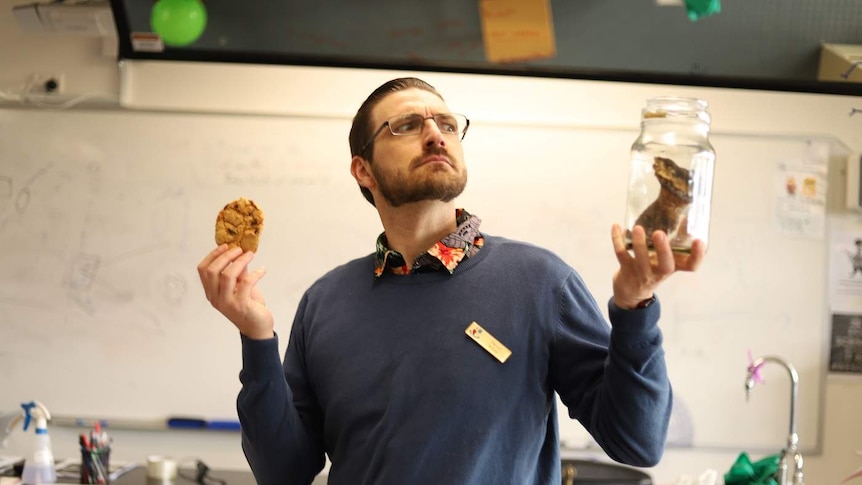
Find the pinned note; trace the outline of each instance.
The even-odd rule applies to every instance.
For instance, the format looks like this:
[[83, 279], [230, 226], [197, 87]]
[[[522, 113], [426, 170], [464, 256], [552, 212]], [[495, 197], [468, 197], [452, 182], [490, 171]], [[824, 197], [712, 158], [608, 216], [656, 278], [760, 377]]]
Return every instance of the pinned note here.
[[499, 63], [514, 62], [555, 57], [556, 51], [552, 17], [549, 0], [479, 0], [480, 13], [486, 58], [490, 62]]

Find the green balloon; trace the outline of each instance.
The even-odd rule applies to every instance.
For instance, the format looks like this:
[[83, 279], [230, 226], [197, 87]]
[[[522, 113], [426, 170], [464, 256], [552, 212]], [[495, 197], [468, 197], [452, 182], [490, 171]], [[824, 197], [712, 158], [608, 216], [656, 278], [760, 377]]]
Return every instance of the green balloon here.
[[157, 0], [151, 11], [150, 23], [152, 30], [160, 35], [164, 43], [169, 46], [186, 46], [196, 41], [201, 35], [206, 27], [207, 17], [206, 10], [201, 0]]

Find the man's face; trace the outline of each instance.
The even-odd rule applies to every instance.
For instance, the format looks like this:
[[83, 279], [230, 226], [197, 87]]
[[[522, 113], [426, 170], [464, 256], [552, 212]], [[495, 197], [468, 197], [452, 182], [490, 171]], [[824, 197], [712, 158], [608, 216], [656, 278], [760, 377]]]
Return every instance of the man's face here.
[[[460, 134], [445, 134], [440, 131], [432, 119], [427, 119], [419, 135], [394, 136], [386, 127], [376, 136], [370, 157], [371, 172], [377, 184], [378, 193], [394, 208], [404, 204], [428, 200], [450, 201], [462, 193], [466, 185], [467, 173], [463, 158], [463, 148], [460, 141]], [[449, 109], [439, 97], [428, 91], [412, 88], [388, 95], [373, 109], [371, 126], [376, 130], [386, 121], [396, 116], [415, 113], [427, 117], [440, 113], [448, 113]]]

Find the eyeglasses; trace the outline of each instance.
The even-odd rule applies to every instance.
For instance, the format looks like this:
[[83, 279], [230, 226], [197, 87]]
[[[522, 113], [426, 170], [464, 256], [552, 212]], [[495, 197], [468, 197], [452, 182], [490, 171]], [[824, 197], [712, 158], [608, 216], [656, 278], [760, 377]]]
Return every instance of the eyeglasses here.
[[462, 141], [466, 133], [470, 122], [466, 116], [460, 114], [446, 113], [440, 113], [425, 117], [419, 114], [407, 114], [394, 117], [386, 121], [379, 127], [362, 148], [360, 152], [365, 153], [367, 149], [384, 129], [388, 127], [392, 135], [401, 136], [417, 135], [421, 133], [425, 126], [425, 121], [429, 119], [433, 119], [437, 127], [443, 134], [454, 135], [460, 135]]

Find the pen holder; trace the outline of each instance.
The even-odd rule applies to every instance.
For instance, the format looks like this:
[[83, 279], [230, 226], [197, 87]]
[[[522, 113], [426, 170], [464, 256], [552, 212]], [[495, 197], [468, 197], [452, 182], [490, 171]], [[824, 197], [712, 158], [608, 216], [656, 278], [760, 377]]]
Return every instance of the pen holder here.
[[106, 484], [110, 481], [109, 476], [110, 448], [94, 449], [81, 448], [81, 455], [80, 484]]

